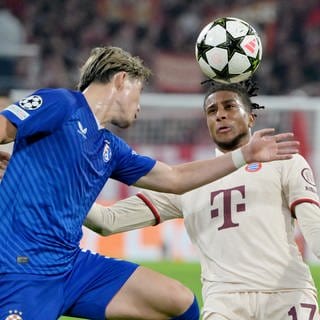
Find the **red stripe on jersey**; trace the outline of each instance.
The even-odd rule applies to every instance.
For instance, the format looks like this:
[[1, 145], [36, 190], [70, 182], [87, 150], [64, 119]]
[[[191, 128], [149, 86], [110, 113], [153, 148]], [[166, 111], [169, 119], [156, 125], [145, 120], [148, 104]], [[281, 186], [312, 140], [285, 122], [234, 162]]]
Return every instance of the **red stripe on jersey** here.
[[295, 213], [294, 211], [296, 206], [301, 203], [305, 203], [305, 202], [317, 205], [319, 208], [320, 206], [320, 205], [318, 201], [311, 199], [305, 198], [301, 198], [303, 199], [299, 199], [292, 203], [290, 207], [290, 210], [293, 217], [296, 218]]
[[136, 196], [140, 198], [149, 208], [154, 216], [155, 220], [156, 221], [154, 225], [158, 225], [160, 222], [160, 215], [158, 211], [154, 205], [152, 203], [147, 197], [140, 193], [137, 193]]

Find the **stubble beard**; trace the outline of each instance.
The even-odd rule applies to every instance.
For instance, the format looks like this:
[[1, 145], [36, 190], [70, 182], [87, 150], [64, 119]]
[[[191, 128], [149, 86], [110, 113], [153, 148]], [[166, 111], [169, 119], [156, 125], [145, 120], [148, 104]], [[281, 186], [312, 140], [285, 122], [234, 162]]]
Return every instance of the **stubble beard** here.
[[112, 124], [122, 129], [126, 129], [130, 127], [131, 125], [132, 124], [128, 121], [120, 121], [112, 120], [111, 123]]
[[214, 140], [214, 142], [221, 151], [227, 152], [235, 150], [245, 144], [244, 141], [246, 141], [247, 133], [242, 133], [235, 137], [231, 140], [225, 142], [217, 141], [219, 140]]

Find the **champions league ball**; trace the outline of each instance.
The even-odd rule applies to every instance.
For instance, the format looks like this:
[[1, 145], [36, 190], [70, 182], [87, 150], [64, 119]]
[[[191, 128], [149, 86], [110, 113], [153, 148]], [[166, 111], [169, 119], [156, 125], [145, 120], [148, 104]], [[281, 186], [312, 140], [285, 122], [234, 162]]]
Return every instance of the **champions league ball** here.
[[203, 73], [211, 79], [218, 82], [227, 83], [234, 83], [246, 80], [257, 70], [262, 58], [262, 44], [259, 36], [253, 27], [249, 24], [241, 19], [230, 17], [225, 17], [212, 21], [203, 28], [198, 37], [196, 42], [195, 51], [196, 58]]

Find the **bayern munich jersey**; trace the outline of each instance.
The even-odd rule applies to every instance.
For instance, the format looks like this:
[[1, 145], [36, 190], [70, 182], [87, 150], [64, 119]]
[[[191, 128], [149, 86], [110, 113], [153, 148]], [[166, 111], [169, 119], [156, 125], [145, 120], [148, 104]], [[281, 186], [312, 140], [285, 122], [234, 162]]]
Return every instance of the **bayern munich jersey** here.
[[41, 89], [0, 112], [18, 128], [13, 153], [0, 187], [0, 273], [17, 273], [26, 272], [36, 274], [57, 274], [69, 270], [75, 257], [79, 250], [79, 242], [82, 236], [82, 225], [87, 213], [109, 177], [130, 185], [149, 172], [155, 164], [155, 160], [137, 154], [122, 140], [106, 129], [99, 127], [95, 117], [81, 92], [62, 89]]
[[219, 180], [184, 194], [180, 196], [146, 191], [141, 191], [152, 203], [157, 210], [162, 220], [184, 217], [184, 222], [189, 236], [199, 253], [202, 271], [203, 295], [205, 299], [212, 293], [286, 290], [295, 289], [310, 289], [316, 293], [313, 281], [308, 267], [303, 261], [294, 239], [294, 221], [293, 217], [295, 205], [301, 202], [319, 203], [317, 192], [311, 169], [303, 157], [295, 154], [292, 159], [265, 163], [254, 163], [243, 167]]

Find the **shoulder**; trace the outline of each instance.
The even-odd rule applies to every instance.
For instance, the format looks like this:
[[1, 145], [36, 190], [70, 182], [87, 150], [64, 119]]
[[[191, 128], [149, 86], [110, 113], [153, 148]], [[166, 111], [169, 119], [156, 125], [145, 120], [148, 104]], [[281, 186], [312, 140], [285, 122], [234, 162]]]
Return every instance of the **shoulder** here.
[[308, 161], [305, 158], [305, 157], [300, 154], [296, 153], [298, 154], [293, 154], [292, 158], [290, 159], [284, 160], [280, 160], [272, 161], [268, 162], [268, 165], [272, 167], [284, 168], [288, 168], [294, 166], [305, 164], [308, 165]]
[[64, 88], [42, 88], [35, 91], [31, 94], [30, 93], [29, 97], [35, 96], [39, 96], [43, 98], [52, 100], [53, 101], [59, 101], [79, 99], [79, 96], [83, 96], [81, 92], [68, 89]]
[[305, 164], [309, 165], [308, 162], [304, 156], [298, 153], [296, 154], [294, 154], [292, 158], [288, 160], [290, 163], [295, 164]]

